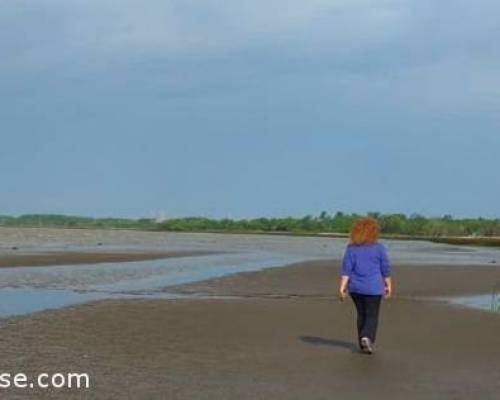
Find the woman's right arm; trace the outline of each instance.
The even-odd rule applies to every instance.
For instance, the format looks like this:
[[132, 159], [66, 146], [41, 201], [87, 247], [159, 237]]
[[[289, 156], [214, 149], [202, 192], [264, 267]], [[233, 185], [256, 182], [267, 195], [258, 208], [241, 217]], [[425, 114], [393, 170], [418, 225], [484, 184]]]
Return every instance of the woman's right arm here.
[[381, 273], [384, 279], [385, 290], [385, 294], [384, 299], [388, 299], [392, 297], [393, 289], [393, 284], [391, 275], [392, 273], [392, 269], [391, 264], [388, 257], [387, 251], [384, 245], [379, 246], [381, 250], [380, 259], [380, 263]]
[[339, 293], [339, 299], [342, 301], [344, 301], [347, 296], [347, 289], [349, 278], [348, 276], [344, 275], [342, 275], [340, 280]]

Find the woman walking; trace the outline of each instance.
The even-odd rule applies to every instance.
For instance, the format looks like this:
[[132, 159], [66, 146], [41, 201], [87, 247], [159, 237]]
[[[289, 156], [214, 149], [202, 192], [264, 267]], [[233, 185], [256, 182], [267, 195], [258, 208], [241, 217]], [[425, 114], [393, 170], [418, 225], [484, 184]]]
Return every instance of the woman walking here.
[[349, 292], [357, 311], [357, 321], [358, 341], [361, 351], [370, 355], [373, 351], [373, 344], [375, 343], [380, 305], [382, 298], [389, 299], [392, 295], [391, 267], [385, 246], [378, 242], [380, 228], [375, 218], [361, 218], [355, 222], [351, 231], [351, 240], [345, 251], [342, 264], [339, 295], [341, 301], [345, 300]]

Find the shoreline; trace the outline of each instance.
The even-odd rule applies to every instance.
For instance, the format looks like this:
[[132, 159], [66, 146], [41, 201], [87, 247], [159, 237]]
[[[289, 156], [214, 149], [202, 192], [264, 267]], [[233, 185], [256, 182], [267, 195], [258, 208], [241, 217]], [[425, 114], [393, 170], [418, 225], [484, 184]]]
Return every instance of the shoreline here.
[[[256, 296], [269, 294], [294, 297], [309, 297], [313, 296], [326, 297], [336, 297], [340, 268], [340, 260], [315, 260], [289, 264], [284, 266], [265, 268], [257, 271], [241, 272], [201, 281], [165, 287], [162, 291], [183, 294], [195, 294], [247, 296]], [[393, 264], [394, 298], [423, 298], [467, 296], [490, 294], [493, 287], [500, 284], [500, 267], [493, 265], [462, 265], [446, 264], [426, 265], [406, 263]]]
[[69, 251], [65, 252], [61, 251], [49, 252], [46, 251], [38, 253], [34, 252], [29, 254], [0, 254], [0, 268], [35, 267], [65, 265], [93, 264], [119, 262], [128, 262], [174, 258], [188, 257], [218, 254], [222, 252], [208, 251], [174, 251], [158, 252], [152, 251], [130, 252], [117, 252], [105, 251], [99, 252], [93, 251], [89, 252], [75, 251]]

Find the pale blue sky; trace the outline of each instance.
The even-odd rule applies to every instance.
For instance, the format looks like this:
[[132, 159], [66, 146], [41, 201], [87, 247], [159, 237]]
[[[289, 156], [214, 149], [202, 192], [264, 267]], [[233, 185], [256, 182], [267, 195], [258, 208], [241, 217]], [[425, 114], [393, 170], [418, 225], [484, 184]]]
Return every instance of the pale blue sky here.
[[195, 215], [214, 217], [299, 216], [327, 211], [363, 212], [370, 211], [500, 217], [500, 46], [500, 5], [499, 1], [423, 0], [379, 1], [357, 0], [119, 0], [7, 0], [0, 3], [0, 70], [1, 170], [0, 214], [62, 213], [98, 216], [150, 216], [161, 211], [168, 217]]

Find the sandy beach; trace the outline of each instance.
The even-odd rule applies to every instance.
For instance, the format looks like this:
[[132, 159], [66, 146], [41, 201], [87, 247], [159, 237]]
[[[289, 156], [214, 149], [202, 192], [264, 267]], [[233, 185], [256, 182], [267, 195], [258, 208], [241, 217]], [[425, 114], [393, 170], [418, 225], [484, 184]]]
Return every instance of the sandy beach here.
[[355, 346], [354, 308], [350, 302], [340, 303], [334, 298], [339, 261], [314, 261], [260, 271], [243, 273], [175, 287], [177, 292], [215, 295], [210, 299], [162, 300], [111, 300], [2, 320], [0, 324], [0, 344], [2, 371], [33, 373], [63, 371], [85, 371], [91, 375], [91, 389], [68, 389], [51, 391], [10, 389], [5, 398], [122, 399], [350, 399], [466, 399], [497, 400], [500, 394], [500, 315], [424, 299], [428, 297], [483, 292], [500, 280], [500, 270], [492, 266], [428, 266], [418, 269], [408, 265], [395, 265], [396, 297], [383, 304], [376, 354], [369, 356], [359, 354]]

